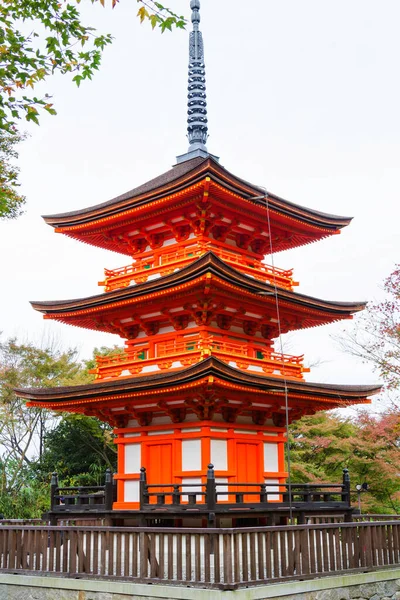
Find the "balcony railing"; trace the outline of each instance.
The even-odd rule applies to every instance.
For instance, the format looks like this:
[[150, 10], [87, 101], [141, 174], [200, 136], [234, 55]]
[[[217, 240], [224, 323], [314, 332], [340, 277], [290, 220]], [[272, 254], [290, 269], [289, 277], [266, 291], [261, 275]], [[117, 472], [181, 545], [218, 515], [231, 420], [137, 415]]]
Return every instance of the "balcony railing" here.
[[157, 252], [146, 253], [133, 264], [112, 270], [105, 269], [105, 280], [98, 283], [104, 287], [106, 292], [127, 287], [133, 282], [136, 284], [146, 282], [150, 276], [165, 276], [186, 266], [209, 251], [213, 252], [226, 262], [248, 275], [265, 282], [291, 291], [298, 283], [292, 280], [293, 270], [285, 270], [270, 266], [253, 257], [240, 254], [220, 245], [210, 243], [194, 245], [192, 239], [189, 245], [169, 250], [165, 248]]
[[236, 367], [242, 370], [251, 370], [264, 374], [283, 378], [303, 380], [303, 372], [309, 372], [309, 369], [303, 366], [303, 356], [294, 356], [272, 352], [250, 343], [246, 344], [234, 342], [227, 342], [214, 336], [203, 338], [198, 336], [178, 340], [174, 339], [155, 344], [155, 356], [150, 356], [150, 344], [144, 344], [127, 352], [103, 357], [96, 357], [96, 368], [89, 372], [96, 374], [96, 379], [101, 380], [107, 378], [119, 377], [126, 371], [133, 375], [141, 374], [145, 367], [156, 367], [151, 370], [171, 370], [194, 364], [212, 355], [230, 364], [235, 363]]

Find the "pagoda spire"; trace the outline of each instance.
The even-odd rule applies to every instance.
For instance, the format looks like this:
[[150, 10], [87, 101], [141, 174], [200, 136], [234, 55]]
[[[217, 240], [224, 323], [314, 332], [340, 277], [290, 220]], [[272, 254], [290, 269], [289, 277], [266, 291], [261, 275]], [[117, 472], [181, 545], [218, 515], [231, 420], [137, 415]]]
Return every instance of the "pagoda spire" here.
[[193, 30], [190, 34], [189, 41], [189, 65], [188, 88], [188, 130], [189, 152], [198, 149], [207, 152], [206, 143], [208, 136], [208, 125], [206, 95], [205, 67], [204, 60], [204, 47], [202, 34], [199, 28], [200, 20], [200, 0], [191, 0], [190, 5], [192, 12], [191, 20], [193, 24]]
[[204, 157], [209, 156], [206, 145], [208, 134], [207, 103], [206, 98], [206, 87], [203, 38], [199, 27], [200, 23], [200, 0], [190, 0], [190, 7], [192, 10], [191, 20], [193, 25], [193, 29], [190, 33], [189, 40], [189, 61], [188, 84], [188, 111], [187, 126], [189, 144], [188, 153], [177, 157], [177, 163], [186, 161], [199, 156]]

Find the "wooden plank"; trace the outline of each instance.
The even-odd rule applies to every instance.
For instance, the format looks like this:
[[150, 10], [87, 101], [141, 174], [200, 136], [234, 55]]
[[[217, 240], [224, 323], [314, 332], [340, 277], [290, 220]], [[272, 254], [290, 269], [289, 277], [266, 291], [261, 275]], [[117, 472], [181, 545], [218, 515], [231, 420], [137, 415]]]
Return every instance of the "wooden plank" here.
[[106, 537], [105, 541], [108, 547], [108, 557], [107, 574], [109, 577], [114, 575], [114, 553], [115, 533], [111, 530], [107, 530]]
[[272, 569], [271, 548], [272, 541], [271, 540], [271, 534], [268, 530], [265, 534], [265, 559], [266, 575], [266, 579], [272, 579], [273, 575]]
[[214, 534], [213, 537], [214, 560], [214, 579], [215, 583], [220, 583], [221, 579], [220, 566], [220, 538], [218, 534]]
[[152, 533], [154, 534], [148, 535], [149, 541], [148, 547], [149, 549], [150, 572], [150, 578], [156, 578], [158, 574], [158, 567], [156, 551], [156, 543], [157, 539], [156, 537], [156, 533]]
[[191, 542], [191, 536], [192, 535], [188, 534], [185, 537], [185, 549], [186, 571], [186, 582], [191, 582], [192, 580], [192, 563]]
[[99, 538], [100, 550], [100, 575], [105, 575], [106, 573], [106, 553], [107, 539], [108, 539], [106, 534], [103, 530], [100, 534]]
[[164, 579], [165, 577], [165, 540], [166, 538], [165, 534], [164, 534], [160, 532], [158, 535], [159, 541], [159, 554], [158, 575], [159, 579]]
[[17, 534], [16, 530], [10, 530], [9, 533], [9, 545], [8, 543], [9, 549], [9, 564], [8, 568], [11, 569], [16, 569], [16, 554]]
[[195, 537], [195, 582], [200, 584], [201, 580], [201, 549], [200, 536], [199, 534], [195, 534], [194, 539]]
[[328, 540], [328, 530], [326, 529], [322, 529], [321, 532], [322, 537], [323, 559], [323, 569], [325, 573], [329, 572], [329, 561]]
[[40, 566], [41, 560], [40, 562], [41, 550], [41, 541], [42, 533], [39, 529], [35, 529], [34, 540], [34, 548], [35, 566], [34, 568], [36, 571], [40, 571]]
[[261, 580], [265, 579], [265, 569], [264, 548], [264, 544], [263, 535], [260, 531], [257, 534], [257, 538], [258, 560], [258, 579]]
[[70, 537], [69, 560], [69, 573], [73, 574], [77, 573], [77, 567], [76, 563], [77, 555], [77, 536], [76, 531], [72, 530], [70, 532]]
[[376, 530], [377, 551], [377, 564], [382, 567], [384, 563], [383, 558], [383, 544], [382, 527], [377, 525]]
[[238, 584], [241, 580], [240, 561], [239, 547], [240, 541], [240, 534], [236, 532], [233, 535], [233, 546], [234, 546], [233, 550], [234, 556], [233, 572], [234, 582]]
[[329, 529], [327, 530], [328, 536], [328, 540], [329, 562], [329, 571], [334, 572], [336, 568], [335, 561], [335, 552], [334, 537], [335, 529]]
[[375, 526], [371, 526], [371, 535], [372, 545], [371, 543], [372, 549], [372, 562], [373, 566], [377, 566], [378, 562], [378, 549], [377, 551], [378, 542], [377, 529]]
[[21, 530], [17, 530], [16, 533], [16, 568], [21, 570], [22, 566], [22, 543], [23, 531]]
[[[322, 573], [323, 571], [322, 550], [322, 534], [320, 529], [316, 529], [315, 532], [315, 537], [316, 559], [316, 573]], [[302, 574], [306, 572], [302, 569]]]
[[[49, 555], [48, 568], [49, 572], [54, 572], [54, 560], [55, 538], [55, 532], [53, 531], [49, 531], [48, 536], [48, 549]], [[21, 540], [21, 547], [22, 545], [22, 538]]]
[[168, 572], [167, 576], [169, 581], [173, 580], [174, 567], [173, 554], [173, 538], [172, 534], [168, 534]]
[[91, 568], [92, 562], [92, 534], [90, 531], [86, 531], [84, 536], [85, 544], [84, 549], [83, 547], [84, 555], [84, 572], [87, 573], [91, 574], [92, 572]]
[[357, 556], [358, 566], [360, 567], [365, 566], [365, 527], [358, 527], [358, 544], [357, 551], [358, 549]]
[[288, 573], [287, 564], [287, 542], [286, 531], [280, 531], [279, 536], [280, 561], [281, 569], [281, 575], [282, 577], [286, 577]]
[[[21, 544], [22, 554], [21, 561], [22, 569], [27, 570], [29, 569], [29, 548], [30, 530], [25, 530], [22, 537]], [[1, 563], [1, 557], [0, 559], [0, 565]], [[0, 544], [1, 546], [1, 542], [0, 540]]]
[[178, 534], [176, 537], [177, 549], [177, 579], [178, 581], [182, 581], [182, 536]]
[[390, 526], [386, 525], [382, 525], [382, 529], [383, 545], [382, 543], [383, 554], [384, 564], [386, 565], [391, 564], [390, 560], [389, 559], [389, 544], [391, 544], [390, 535], [391, 534], [390, 530]]
[[211, 556], [211, 534], [205, 533], [204, 536], [204, 579], [206, 583], [210, 583], [211, 568], [210, 570]]
[[0, 568], [4, 569], [5, 568], [4, 563], [4, 539], [7, 532], [4, 528], [0, 528]]
[[231, 584], [233, 579], [232, 574], [233, 576], [232, 567], [232, 534], [224, 534], [223, 536], [224, 570], [224, 584]]
[[[297, 528], [294, 533], [294, 541], [293, 564], [293, 574], [301, 575], [302, 573], [301, 547], [301, 539], [300, 532]], [[312, 539], [311, 542], [312, 544]]]
[[279, 536], [277, 532], [271, 532], [271, 547], [273, 562], [273, 573], [272, 578], [280, 578], [280, 571], [279, 548]]
[[[309, 530], [310, 550], [310, 573], [317, 573], [316, 556], [316, 531], [312, 529]], [[300, 564], [300, 561], [297, 561], [297, 548], [300, 544], [300, 536], [298, 531], [295, 531], [296, 549], [296, 564]], [[300, 567], [296, 567], [296, 572], [301, 573]], [[300, 547], [298, 551], [300, 557]], [[299, 539], [299, 542], [296, 540]]]
[[309, 546], [308, 543], [308, 530], [304, 529], [303, 531], [300, 531], [301, 544], [302, 556], [302, 574], [309, 574], [310, 572]]
[[256, 557], [257, 537], [257, 533], [250, 533], [249, 540], [250, 548], [249, 546], [250, 554], [250, 577], [253, 582], [257, 580], [257, 561]]
[[131, 571], [132, 577], [137, 577], [140, 572], [139, 561], [139, 540], [140, 534], [134, 532], [130, 535], [132, 546], [132, 554]]
[[148, 575], [148, 537], [146, 533], [140, 531], [139, 538], [140, 562], [140, 579], [147, 579]]
[[396, 524], [392, 527], [393, 535], [393, 549], [394, 557], [393, 555], [394, 564], [398, 564], [400, 561], [400, 554], [399, 533], [399, 528], [398, 524]]
[[130, 566], [131, 546], [130, 548], [131, 542], [131, 537], [130, 533], [126, 532], [122, 535], [123, 549], [123, 568], [123, 574], [125, 579], [131, 576], [130, 571]]
[[335, 547], [335, 558], [336, 570], [339, 571], [343, 569], [342, 564], [341, 547], [340, 532], [340, 528], [338, 527], [334, 529]]
[[121, 532], [116, 532], [115, 536], [116, 538], [116, 550], [115, 571], [115, 576], [120, 577], [122, 574], [122, 536]]
[[287, 564], [287, 574], [291, 576], [295, 573], [295, 549], [294, 530], [287, 530], [287, 548], [288, 554], [287, 559], [288, 557]]
[[81, 574], [85, 572], [84, 567], [84, 556], [83, 547], [84, 535], [82, 531], [78, 531], [77, 534], [76, 541], [77, 539], [77, 554], [78, 558], [77, 565], [77, 572]]
[[61, 571], [64, 573], [68, 573], [69, 565], [69, 554], [70, 536], [70, 532], [68, 531], [64, 531], [64, 538], [62, 548], [62, 566]]
[[249, 581], [248, 560], [248, 534], [246, 533], [242, 533], [241, 535], [242, 551], [242, 572], [243, 582], [245, 582]]
[[93, 574], [98, 576], [99, 572], [99, 532], [95, 531], [94, 533], [93, 531]]

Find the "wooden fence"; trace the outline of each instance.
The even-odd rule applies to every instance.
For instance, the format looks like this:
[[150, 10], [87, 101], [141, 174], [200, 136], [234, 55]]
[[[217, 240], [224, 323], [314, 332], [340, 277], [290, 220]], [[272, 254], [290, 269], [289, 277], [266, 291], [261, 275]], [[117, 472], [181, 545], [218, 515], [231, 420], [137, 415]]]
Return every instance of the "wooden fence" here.
[[126, 528], [92, 527], [0, 526], [0, 572], [102, 578], [139, 582], [235, 589], [242, 586], [257, 585], [285, 580], [311, 578], [341, 573], [362, 571], [400, 565], [400, 521], [305, 525], [278, 527], [227, 529]]

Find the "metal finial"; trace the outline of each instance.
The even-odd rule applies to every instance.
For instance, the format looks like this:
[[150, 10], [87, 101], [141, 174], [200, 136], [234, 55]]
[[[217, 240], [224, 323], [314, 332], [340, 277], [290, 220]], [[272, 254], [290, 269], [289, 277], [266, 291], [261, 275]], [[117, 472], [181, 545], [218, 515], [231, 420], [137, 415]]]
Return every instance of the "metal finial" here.
[[188, 89], [188, 128], [189, 152], [196, 150], [202, 150], [206, 152], [206, 143], [208, 135], [205, 70], [204, 57], [204, 50], [202, 34], [199, 30], [200, 16], [200, 0], [191, 0], [190, 5], [192, 12], [191, 18], [193, 25], [193, 30], [190, 34], [189, 43], [189, 66]]

